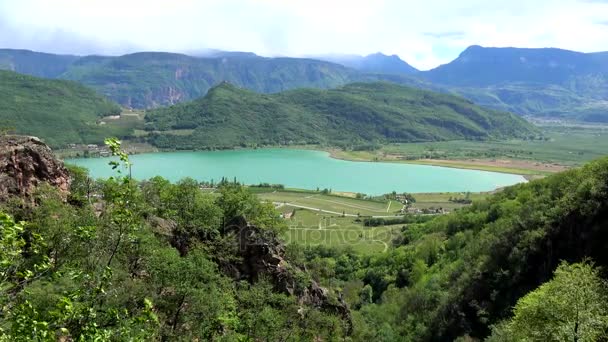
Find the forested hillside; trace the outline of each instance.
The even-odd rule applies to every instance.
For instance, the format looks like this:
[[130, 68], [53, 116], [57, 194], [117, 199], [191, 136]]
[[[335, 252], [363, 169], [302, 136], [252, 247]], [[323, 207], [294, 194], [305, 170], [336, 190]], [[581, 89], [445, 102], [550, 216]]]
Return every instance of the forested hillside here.
[[352, 71], [340, 65], [313, 60], [288, 58], [273, 58], [232, 56], [211, 58], [200, 58], [177, 54], [161, 53], [138, 53], [117, 57], [85, 57], [74, 63], [68, 71], [59, 77], [66, 79], [75, 80], [92, 88], [125, 106], [139, 108], [147, 108], [173, 104], [196, 98], [206, 93], [208, 89], [222, 81], [227, 81], [258, 92], [274, 92], [301, 87], [329, 88], [347, 83]]
[[112, 134], [122, 136], [131, 134], [130, 130], [114, 129], [100, 126], [96, 123], [104, 116], [119, 114], [121, 110], [119, 106], [90, 89], [71, 81], [51, 80], [38, 78], [12, 72], [0, 70], [0, 128], [22, 134], [34, 135], [44, 140], [52, 146], [63, 146], [69, 143], [101, 143], [107, 134]]
[[[331, 90], [299, 89], [275, 94], [258, 94], [224, 83], [209, 91], [206, 96], [190, 103], [149, 111], [146, 117], [146, 129], [151, 132], [150, 141], [157, 146], [190, 149], [200, 148], [288, 144], [318, 144], [347, 145], [366, 144], [372, 142], [401, 142], [461, 139], [481, 139], [505, 137], [535, 137], [536, 131], [530, 124], [511, 114], [483, 109], [462, 98], [385, 83], [358, 83]], [[193, 130], [191, 134], [175, 135], [174, 130]]]
[[22, 145], [7, 145], [0, 149], [0, 166], [13, 170], [2, 176], [40, 185], [37, 189], [23, 189], [15, 196], [0, 203], [0, 335], [1, 341], [183, 341], [202, 340], [241, 341], [266, 339], [276, 341], [340, 340], [352, 332], [352, 324], [348, 308], [335, 292], [321, 288], [299, 264], [291, 263], [277, 236], [286, 228], [271, 204], [260, 203], [253, 194], [237, 184], [223, 183], [216, 194], [201, 192], [196, 181], [187, 178], [174, 185], [159, 177], [139, 184], [124, 174], [128, 159], [114, 139], [107, 143], [118, 159], [115, 177], [99, 181], [89, 179], [84, 170], [71, 168], [70, 194], [43, 182], [54, 180], [44, 169], [63, 167], [49, 161], [30, 163], [27, 170], [16, 168], [47, 152], [46, 147], [30, 139], [22, 139]]
[[[353, 316], [359, 327], [357, 338], [361, 340], [416, 341], [428, 340], [447, 341], [466, 336], [482, 339], [492, 334], [492, 326], [496, 325], [493, 341], [549, 340], [605, 340], [608, 327], [607, 275], [608, 259], [605, 252], [608, 246], [608, 157], [590, 163], [581, 168], [568, 171], [526, 184], [509, 187], [483, 201], [476, 202], [470, 207], [420, 225], [410, 225], [404, 228], [403, 237], [389, 253], [363, 258], [353, 253], [322, 248], [305, 253], [310, 268], [321, 282], [342, 287], [352, 306], [360, 308]], [[584, 262], [587, 266], [562, 266], [551, 281], [553, 273], [562, 262], [573, 263]], [[330, 271], [325, 270], [330, 265], [334, 265]]]
[[361, 59], [356, 66], [357, 70], [338, 64], [314, 59], [298, 58], [267, 58], [244, 52], [207, 51], [197, 56], [190, 56], [182, 54], [158, 52], [144, 52], [118, 56], [63, 56], [23, 50], [1, 49], [0, 54], [0, 68], [41, 77], [67, 79], [77, 81], [94, 89], [99, 93], [127, 107], [138, 108], [152, 108], [192, 100], [204, 95], [212, 87], [225, 81], [256, 92], [271, 93], [297, 88], [331, 88], [357, 81], [371, 81], [384, 80], [424, 87], [424, 82], [405, 75], [415, 70], [395, 56], [371, 55]]
[[[608, 327], [607, 255], [608, 241], [608, 159], [604, 158], [573, 170], [506, 189], [472, 206], [421, 224], [408, 224], [387, 253], [360, 255], [351, 250], [281, 244], [280, 237], [286, 226], [271, 204], [259, 202], [245, 187], [227, 182], [220, 183], [217, 195], [200, 191], [198, 183], [187, 178], [174, 185], [159, 177], [138, 184], [119, 173], [109, 180], [92, 181], [82, 169], [71, 168], [70, 194], [44, 185], [0, 204], [2, 297], [0, 324], [2, 337], [14, 341], [70, 339], [219, 340], [232, 341], [264, 339], [294, 341], [308, 340], [341, 341], [438, 341], [489, 337], [493, 341], [546, 340], [605, 340]], [[117, 141], [109, 140], [110, 149], [123, 161], [115, 164], [120, 171], [129, 158], [121, 153]], [[17, 159], [30, 152], [43, 147], [22, 149]], [[29, 174], [15, 177], [39, 177], [44, 174]]]

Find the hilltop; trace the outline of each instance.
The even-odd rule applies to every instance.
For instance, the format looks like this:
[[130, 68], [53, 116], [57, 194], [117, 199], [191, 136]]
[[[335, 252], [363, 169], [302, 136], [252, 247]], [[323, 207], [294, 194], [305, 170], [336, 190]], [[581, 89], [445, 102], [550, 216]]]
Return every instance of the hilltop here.
[[13, 72], [0, 70], [0, 120], [3, 129], [36, 136], [41, 138], [51, 146], [61, 146], [71, 143], [100, 143], [107, 134], [125, 135], [130, 132], [117, 129], [101, 128], [96, 122], [104, 116], [120, 114], [120, 107], [92, 90], [72, 81], [42, 79]]
[[401, 59], [396, 55], [390, 55], [390, 56], [380, 53], [376, 53], [365, 56], [353, 55], [333, 55], [319, 56], [315, 58], [346, 66], [357, 70], [371, 73], [392, 74], [408, 75], [415, 74], [418, 70], [406, 62]]
[[608, 122], [608, 55], [604, 53], [584, 53], [552, 48], [531, 49], [513, 48], [490, 48], [478, 46], [471, 46], [464, 51], [453, 61], [429, 71], [420, 73], [420, 76], [436, 85], [441, 85], [472, 100], [478, 104], [520, 114], [579, 120], [591, 122]]
[[371, 143], [427, 141], [458, 139], [482, 139], [508, 137], [528, 137], [536, 135], [535, 129], [528, 123], [512, 114], [483, 109], [464, 99], [454, 96], [380, 82], [376, 83], [354, 83], [332, 90], [301, 89], [272, 94], [259, 94], [225, 83], [211, 89], [206, 96], [191, 102], [149, 111], [146, 117], [146, 128], [150, 133], [150, 141], [160, 147], [174, 147], [187, 149], [286, 144], [328, 144], [342, 146], [362, 145]]
[[135, 108], [154, 108], [190, 101], [206, 94], [209, 89], [223, 81], [260, 93], [274, 93], [297, 88], [329, 89], [355, 82], [372, 82], [383, 81], [460, 95], [480, 105], [521, 115], [586, 122], [608, 122], [608, 53], [585, 53], [551, 48], [531, 49], [470, 46], [451, 62], [428, 71], [418, 71], [397, 56], [389, 56], [378, 53], [367, 56], [347, 55], [328, 55], [311, 58], [266, 58], [247, 52], [205, 51], [192, 56], [182, 54], [158, 52], [143, 52], [119, 56], [83, 56], [57, 55], [21, 50], [0, 49], [0, 68], [41, 77], [73, 80], [91, 87], [101, 94], [126, 107]]

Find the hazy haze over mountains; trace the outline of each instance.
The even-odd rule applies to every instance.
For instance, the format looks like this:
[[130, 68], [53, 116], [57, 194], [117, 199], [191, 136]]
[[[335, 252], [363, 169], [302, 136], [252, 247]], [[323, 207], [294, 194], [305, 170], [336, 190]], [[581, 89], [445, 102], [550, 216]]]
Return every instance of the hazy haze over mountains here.
[[466, 47], [475, 44], [486, 46], [554, 47], [587, 52], [608, 50], [608, 2], [595, 0], [535, 0], [492, 1], [470, 0], [455, 1], [441, 0], [423, 2], [408, 0], [358, 1], [338, 0], [328, 1], [314, 0], [306, 1], [250, 0], [153, 2], [141, 0], [94, 0], [83, 2], [68, 0], [45, 1], [41, 0], [0, 1], [0, 47], [21, 48], [65, 54], [88, 54], [119, 55], [141, 51], [163, 51], [187, 53], [199, 50], [213, 48], [229, 51], [251, 51], [263, 56], [300, 56], [334, 54], [368, 55], [379, 51], [387, 55], [395, 54], [420, 70], [427, 70], [454, 59]]

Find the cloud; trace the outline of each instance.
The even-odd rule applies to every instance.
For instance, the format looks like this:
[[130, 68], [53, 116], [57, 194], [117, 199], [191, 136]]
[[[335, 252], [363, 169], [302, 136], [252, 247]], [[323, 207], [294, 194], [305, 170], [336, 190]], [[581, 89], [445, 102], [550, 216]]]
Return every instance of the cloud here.
[[448, 31], [446, 32], [427, 32], [421, 33], [424, 35], [429, 37], [441, 39], [442, 38], [461, 38], [465, 36], [465, 33], [461, 31]]
[[213, 48], [227, 50], [249, 51], [268, 56], [304, 56], [336, 53], [349, 54], [367, 54], [377, 52], [396, 54], [416, 67], [427, 69], [450, 61], [469, 45], [477, 44], [486, 46], [555, 47], [583, 51], [608, 50], [608, 31], [604, 25], [608, 14], [608, 1], [570, 0], [522, 0], [500, 1], [474, 0], [431, 0], [423, 2], [412, 0], [309, 0], [305, 1], [265, 0], [53, 0], [0, 0], [0, 45], [53, 52], [84, 54], [119, 54], [144, 50], [183, 52]]

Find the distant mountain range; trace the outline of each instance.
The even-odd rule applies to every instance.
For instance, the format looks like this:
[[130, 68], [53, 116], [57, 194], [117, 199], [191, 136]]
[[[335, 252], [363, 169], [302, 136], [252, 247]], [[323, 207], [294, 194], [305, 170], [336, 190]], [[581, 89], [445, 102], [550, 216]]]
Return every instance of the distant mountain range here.
[[335, 55], [315, 56], [314, 58], [342, 65], [356, 70], [373, 73], [388, 74], [410, 75], [418, 72], [418, 70], [399, 58], [397, 55], [388, 56], [381, 53], [376, 53], [365, 56], [353, 55]]
[[298, 89], [272, 94], [261, 94], [223, 83], [211, 89], [205, 96], [194, 101], [148, 111], [145, 125], [150, 143], [162, 148], [194, 149], [201, 148], [225, 148], [239, 146], [310, 144], [323, 144], [352, 147], [389, 142], [412, 142], [463, 139], [480, 139], [517, 137], [524, 138], [537, 136], [538, 132], [528, 123], [516, 115], [481, 108], [460, 97], [382, 82], [369, 83], [356, 83], [330, 90], [308, 89]]
[[442, 86], [466, 97], [481, 105], [514, 112], [519, 114], [572, 119], [593, 122], [608, 122], [608, 53], [583, 53], [550, 48], [540, 49], [498, 48], [486, 48], [478, 46], [468, 47], [456, 60], [418, 75], [424, 79], [434, 84]]
[[152, 108], [192, 100], [204, 95], [211, 87], [225, 81], [256, 92], [271, 93], [298, 88], [332, 88], [355, 82], [387, 81], [410, 86], [462, 95], [480, 105], [525, 115], [591, 122], [608, 122], [608, 53], [582, 53], [557, 49], [486, 48], [480, 46], [470, 46], [453, 61], [429, 71], [418, 71], [396, 56], [387, 56], [379, 53], [367, 56], [343, 55], [319, 56], [312, 58], [266, 58], [247, 52], [230, 52], [215, 50], [205, 50], [192, 56], [169, 53], [145, 52], [115, 57], [55, 55], [21, 50], [0, 49], [0, 68], [41, 77], [73, 80], [86, 85], [126, 107], [139, 108]]

